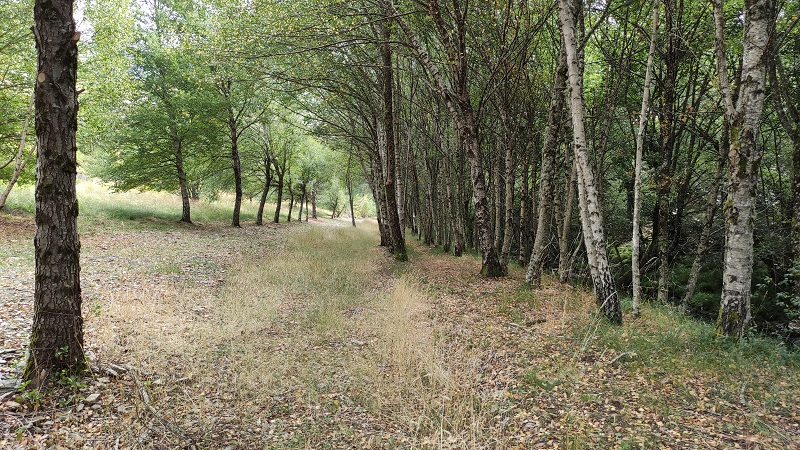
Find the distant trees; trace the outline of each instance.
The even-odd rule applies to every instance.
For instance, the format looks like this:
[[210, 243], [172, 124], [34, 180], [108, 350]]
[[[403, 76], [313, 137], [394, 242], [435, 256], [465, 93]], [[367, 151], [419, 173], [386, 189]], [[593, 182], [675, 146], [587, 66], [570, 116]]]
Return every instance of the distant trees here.
[[0, 184], [0, 211], [5, 206], [5, 202], [14, 185], [18, 182], [29, 183], [33, 181], [33, 164], [28, 164], [35, 152], [35, 139], [28, 138], [29, 130], [32, 135], [33, 109], [33, 94], [35, 74], [35, 50], [29, 20], [32, 1], [22, 0], [11, 0], [0, 4], [0, 179], [8, 182]]

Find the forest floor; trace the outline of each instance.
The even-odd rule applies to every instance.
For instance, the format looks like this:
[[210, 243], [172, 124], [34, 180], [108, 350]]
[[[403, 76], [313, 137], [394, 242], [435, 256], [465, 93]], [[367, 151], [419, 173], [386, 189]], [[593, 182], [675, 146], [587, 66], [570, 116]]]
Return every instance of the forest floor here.
[[[740, 344], [715, 338], [711, 326], [684, 318], [668, 308], [648, 305], [639, 320], [627, 316], [623, 327], [609, 326], [595, 316], [592, 297], [586, 291], [546, 279], [544, 289], [533, 291], [523, 288], [523, 270], [513, 266], [509, 276], [495, 281], [478, 276], [480, 260], [472, 256], [455, 258], [410, 239], [410, 263], [394, 263], [377, 245], [376, 224], [363, 220], [355, 230], [346, 222], [327, 220], [236, 229], [220, 224], [185, 226], [165, 221], [125, 222], [96, 220], [82, 230], [82, 273], [86, 351], [94, 372], [84, 379], [61, 378], [53, 389], [6, 395], [0, 401], [0, 448], [164, 448], [252, 449], [317, 448], [714, 448], [775, 449], [800, 448], [800, 357], [770, 339], [754, 338]], [[19, 368], [32, 314], [33, 283], [32, 218], [26, 214], [0, 215], [0, 380], [13, 378]]]

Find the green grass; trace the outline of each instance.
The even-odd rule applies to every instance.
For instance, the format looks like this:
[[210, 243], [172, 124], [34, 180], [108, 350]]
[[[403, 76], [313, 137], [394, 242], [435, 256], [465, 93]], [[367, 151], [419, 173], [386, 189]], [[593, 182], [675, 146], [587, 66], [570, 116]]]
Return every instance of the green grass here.
[[[77, 193], [79, 205], [79, 226], [85, 229], [97, 225], [110, 226], [110, 228], [130, 226], [137, 228], [148, 228], [171, 227], [180, 220], [182, 211], [181, 199], [177, 195], [161, 192], [112, 192], [106, 187], [91, 180], [79, 180], [77, 187]], [[200, 200], [191, 202], [191, 215], [193, 222], [200, 224], [229, 222], [232, 216], [233, 200], [228, 194], [215, 201]], [[35, 210], [33, 186], [16, 186], [10, 195], [6, 206], [9, 211], [18, 211], [33, 214]], [[240, 218], [242, 223], [254, 222], [257, 214], [258, 203], [244, 198]], [[264, 213], [264, 222], [270, 222], [274, 214], [274, 205], [268, 203]], [[285, 204], [282, 210], [282, 220], [285, 221], [288, 209]]]

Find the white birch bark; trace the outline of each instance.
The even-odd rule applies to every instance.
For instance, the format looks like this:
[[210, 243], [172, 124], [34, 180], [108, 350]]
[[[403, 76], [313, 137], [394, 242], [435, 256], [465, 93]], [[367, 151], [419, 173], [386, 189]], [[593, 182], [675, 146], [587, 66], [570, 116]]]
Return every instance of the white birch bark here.
[[740, 87], [738, 98], [735, 104], [729, 83], [724, 35], [724, 13], [723, 0], [715, 0], [714, 5], [715, 39], [715, 50], [719, 72], [719, 84], [730, 125], [730, 148], [728, 154], [729, 182], [728, 195], [724, 206], [726, 239], [725, 243], [722, 296], [717, 324], [717, 333], [737, 337], [742, 337], [751, 319], [750, 306], [753, 257], [753, 225], [755, 213], [755, 189], [762, 152], [756, 146], [765, 97], [766, 68], [772, 0], [745, 0], [743, 50]]
[[604, 230], [603, 217], [599, 202], [599, 194], [587, 150], [584, 122], [584, 108], [582, 92], [582, 80], [575, 36], [575, 19], [568, 0], [558, 0], [558, 13], [567, 56], [568, 82], [570, 90], [570, 109], [573, 128], [573, 141], [576, 169], [577, 167], [580, 212], [585, 244], [597, 303], [608, 320], [613, 323], [622, 323], [622, 318], [618, 295], [610, 268]]

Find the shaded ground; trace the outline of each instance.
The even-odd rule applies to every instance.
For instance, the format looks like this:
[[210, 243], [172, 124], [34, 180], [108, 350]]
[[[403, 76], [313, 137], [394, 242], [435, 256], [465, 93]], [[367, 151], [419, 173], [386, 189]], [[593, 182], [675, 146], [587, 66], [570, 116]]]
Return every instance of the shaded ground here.
[[[610, 328], [593, 317], [592, 297], [579, 290], [553, 283], [534, 293], [523, 289], [521, 269], [499, 281], [476, 276], [479, 262], [469, 257], [456, 259], [411, 243], [411, 264], [395, 265], [376, 246], [375, 227], [364, 223], [357, 231], [334, 222], [232, 229], [222, 226], [180, 227], [174, 225], [133, 231], [101, 226], [83, 234], [82, 272], [88, 352], [95, 374], [86, 380], [62, 380], [60, 391], [6, 397], [0, 405], [0, 448], [712, 448], [800, 448], [798, 359], [767, 346], [727, 347], [711, 338], [702, 324], [683, 320], [664, 308], [646, 308], [643, 317], [620, 328]], [[29, 218], [3, 215], [0, 219], [0, 290], [2, 296], [0, 378], [9, 378], [21, 356], [31, 316], [33, 226]]]

